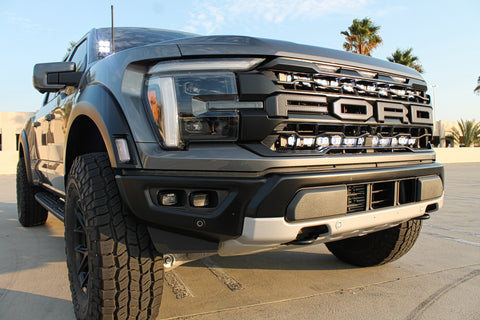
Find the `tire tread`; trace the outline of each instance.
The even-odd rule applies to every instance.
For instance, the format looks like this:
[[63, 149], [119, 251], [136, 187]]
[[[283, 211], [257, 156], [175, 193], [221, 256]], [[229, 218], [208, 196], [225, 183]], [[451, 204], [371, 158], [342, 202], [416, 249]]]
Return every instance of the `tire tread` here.
[[27, 176], [25, 160], [24, 158], [20, 158], [17, 165], [16, 187], [17, 197], [17, 201], [18, 219], [22, 226], [29, 227], [44, 225], [48, 217], [48, 211], [37, 202], [34, 195], [41, 190], [37, 187], [29, 183]]
[[[105, 153], [94, 153], [81, 156], [72, 165], [69, 181], [78, 181], [84, 200], [87, 230], [87, 236], [96, 256], [91, 255], [92, 271], [92, 305], [88, 309], [87, 319], [155, 319], [160, 305], [162, 286], [155, 287], [153, 279], [159, 282], [163, 282], [163, 260], [160, 254], [153, 247], [146, 227], [138, 222], [124, 205], [119, 194], [108, 157]], [[71, 285], [73, 301], [75, 288]], [[75, 306], [76, 311], [81, 306]]]
[[407, 253], [414, 245], [420, 233], [422, 224], [422, 220], [410, 220], [396, 226], [388, 229], [375, 232], [364, 236], [351, 238], [328, 243], [326, 243], [327, 248], [339, 259], [350, 264], [366, 267], [367, 266], [381, 265], [398, 259]]

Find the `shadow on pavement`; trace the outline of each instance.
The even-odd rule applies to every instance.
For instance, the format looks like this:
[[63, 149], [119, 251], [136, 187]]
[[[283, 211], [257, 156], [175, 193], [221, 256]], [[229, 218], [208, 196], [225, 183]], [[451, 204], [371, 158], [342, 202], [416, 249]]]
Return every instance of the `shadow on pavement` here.
[[[71, 297], [65, 297], [68, 299], [61, 299], [42, 295], [19, 291], [0, 288], [0, 302], [2, 307], [0, 314], [0, 319], [39, 319], [39, 313], [42, 319], [74, 319], [73, 306], [70, 300], [67, 300]], [[21, 301], [24, 303], [17, 303]]]
[[[279, 252], [269, 252], [261, 253], [245, 256], [240, 256], [226, 257], [214, 256], [210, 258], [220, 267], [227, 269], [245, 269], [268, 270], [341, 270], [356, 269], [358, 268], [342, 262], [332, 255], [333, 254], [317, 252], [277, 251]], [[182, 265], [185, 267], [204, 267], [201, 260]], [[317, 246], [318, 250], [324, 250], [321, 246]]]
[[19, 271], [39, 268], [53, 262], [61, 262], [65, 261], [65, 254], [63, 234], [64, 230], [63, 223], [50, 214], [45, 225], [27, 228], [21, 226], [18, 220], [16, 203], [0, 203], [0, 274], [14, 273]]

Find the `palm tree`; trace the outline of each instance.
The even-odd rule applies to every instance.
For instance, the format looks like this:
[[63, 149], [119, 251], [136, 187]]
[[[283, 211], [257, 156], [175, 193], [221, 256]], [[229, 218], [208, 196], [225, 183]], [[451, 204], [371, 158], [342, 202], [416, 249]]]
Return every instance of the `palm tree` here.
[[365, 18], [361, 20], [354, 18], [352, 25], [348, 27], [348, 31], [342, 31], [341, 34], [345, 36], [346, 41], [343, 45], [344, 49], [351, 52], [369, 56], [371, 56], [371, 51], [381, 44], [383, 40], [378, 34], [380, 27], [375, 25], [369, 18]]
[[73, 50], [77, 43], [74, 41], [70, 41], [70, 45], [68, 49], [67, 50], [67, 51], [62, 60], [65, 60], [69, 55], [72, 50]]
[[404, 50], [398, 49], [390, 56], [392, 57], [387, 57], [388, 60], [392, 62], [398, 63], [413, 68], [419, 72], [419, 73], [423, 73], [424, 71], [422, 66], [419, 62], [419, 58], [416, 56], [412, 54], [413, 48], [411, 48]]
[[459, 129], [454, 128], [450, 131], [450, 135], [447, 138], [451, 139], [460, 145], [464, 145], [465, 147], [469, 147], [476, 144], [480, 142], [480, 123], [476, 123], [475, 120], [465, 120], [461, 119], [463, 120], [457, 121]]

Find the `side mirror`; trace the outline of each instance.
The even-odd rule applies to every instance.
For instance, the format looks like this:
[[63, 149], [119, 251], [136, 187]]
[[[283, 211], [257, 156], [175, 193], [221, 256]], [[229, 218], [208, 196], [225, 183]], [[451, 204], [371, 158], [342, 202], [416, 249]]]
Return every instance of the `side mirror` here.
[[56, 92], [66, 87], [64, 86], [78, 86], [78, 85], [83, 74], [83, 72], [75, 72], [75, 62], [58, 62], [54, 63], [43, 63], [34, 65], [33, 82], [34, 87], [41, 93], [50, 92]]

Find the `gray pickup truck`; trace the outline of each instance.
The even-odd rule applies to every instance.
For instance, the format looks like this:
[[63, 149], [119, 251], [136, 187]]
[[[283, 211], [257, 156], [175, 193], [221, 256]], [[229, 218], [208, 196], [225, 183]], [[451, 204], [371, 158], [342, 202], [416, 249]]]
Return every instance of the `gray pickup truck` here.
[[372, 266], [389, 262], [403, 255], [412, 247], [420, 232], [422, 221], [443, 205], [444, 166], [436, 162], [432, 146], [433, 112], [426, 84], [419, 73], [402, 65], [346, 52], [280, 41], [238, 36], [200, 36], [171, 31], [141, 28], [115, 28], [113, 37], [110, 29], [93, 29], [84, 36], [63, 62], [37, 64], [34, 69], [34, 87], [46, 96], [37, 114], [28, 120], [20, 136], [17, 181], [18, 214], [20, 223], [25, 227], [45, 224], [49, 212], [64, 221], [67, 265], [75, 313], [78, 319], [153, 319], [158, 315], [162, 292], [164, 270], [207, 255], [231, 256], [322, 243], [339, 259], [358, 266]]

